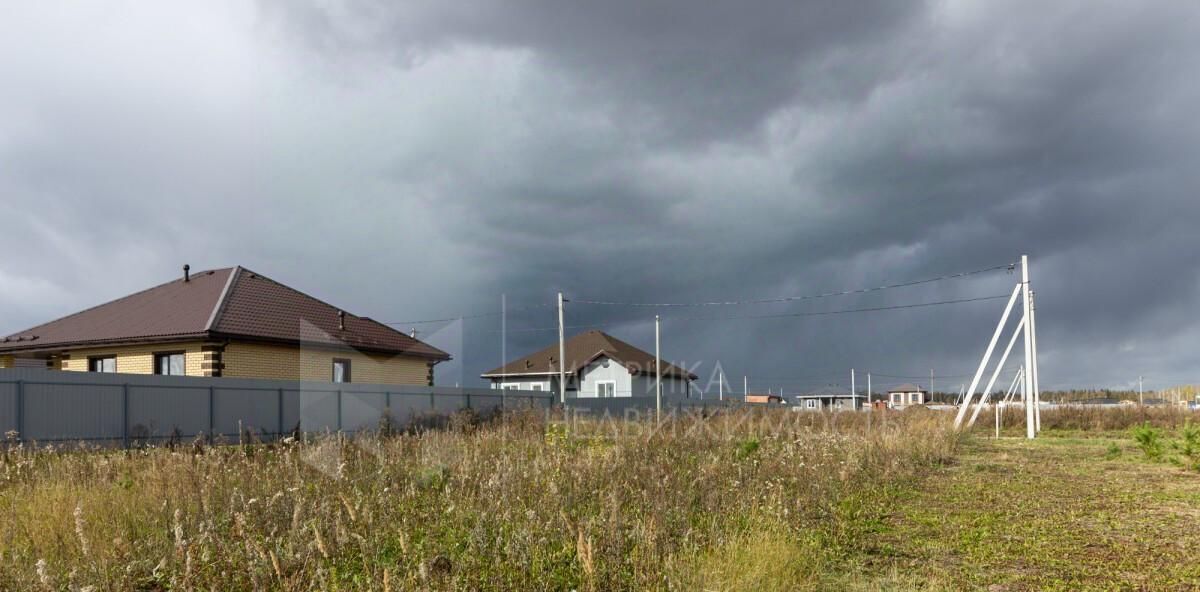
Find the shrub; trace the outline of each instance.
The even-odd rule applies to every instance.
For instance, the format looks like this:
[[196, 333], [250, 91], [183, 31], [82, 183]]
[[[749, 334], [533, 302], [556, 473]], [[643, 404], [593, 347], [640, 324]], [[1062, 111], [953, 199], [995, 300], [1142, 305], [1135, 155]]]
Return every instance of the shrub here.
[[1132, 435], [1135, 442], [1143, 452], [1146, 458], [1152, 460], [1161, 460], [1163, 456], [1164, 450], [1161, 429], [1152, 427], [1148, 421], [1139, 426], [1134, 427], [1132, 431]]

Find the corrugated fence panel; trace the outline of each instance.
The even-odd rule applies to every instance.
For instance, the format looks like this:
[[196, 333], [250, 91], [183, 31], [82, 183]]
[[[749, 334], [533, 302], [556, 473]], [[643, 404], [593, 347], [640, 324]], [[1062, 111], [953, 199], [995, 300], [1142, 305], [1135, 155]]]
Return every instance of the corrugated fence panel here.
[[123, 438], [124, 388], [119, 385], [83, 385], [59, 383], [39, 383], [25, 382], [24, 387], [24, 431], [21, 438], [43, 441], [66, 440], [119, 440]]
[[300, 420], [303, 432], [313, 432], [335, 431], [339, 430], [337, 391], [315, 391], [306, 389], [299, 392], [300, 408]]
[[416, 394], [392, 392], [390, 396], [391, 400], [390, 412], [393, 423], [398, 427], [406, 426], [416, 418], [430, 414], [431, 410], [430, 394]]
[[440, 395], [433, 398], [433, 402], [432, 413], [442, 415], [449, 415], [466, 408], [466, 400], [464, 396], [460, 395]]
[[507, 397], [499, 394], [474, 394], [470, 395], [470, 407], [477, 412], [481, 414], [487, 414], [497, 411], [508, 404]]
[[301, 428], [301, 412], [300, 395], [301, 391], [298, 389], [284, 389], [283, 394], [284, 407], [283, 412], [284, 427], [287, 432]]
[[342, 429], [348, 431], [370, 430], [378, 428], [386, 410], [386, 395], [381, 392], [362, 392], [344, 391], [342, 397]]
[[18, 414], [17, 383], [0, 383], [0, 437], [5, 433], [15, 431], [19, 431], [18, 422]]
[[176, 428], [182, 436], [190, 437], [209, 432], [209, 388], [189, 388], [129, 385], [129, 418], [128, 422], [131, 435], [137, 436], [144, 433], [153, 439], [170, 436]]
[[[431, 415], [449, 415], [469, 406], [482, 413], [498, 407], [502, 399], [506, 408], [534, 407], [547, 408], [553, 404], [553, 397], [544, 393], [400, 385], [331, 384], [316, 382], [92, 373], [22, 369], [0, 369], [0, 433], [18, 430], [22, 440], [58, 441], [62, 440], [117, 444], [149, 438], [159, 440], [170, 436], [177, 428], [180, 436], [190, 438], [202, 433], [236, 438], [239, 426], [268, 434], [289, 433], [298, 426], [302, 432], [374, 430], [379, 427], [385, 410], [389, 410], [394, 426], [401, 427]], [[339, 406], [337, 390], [344, 392]]]
[[253, 389], [215, 388], [214, 393], [214, 413], [216, 433], [237, 437], [240, 428], [271, 434], [280, 433], [280, 389]]

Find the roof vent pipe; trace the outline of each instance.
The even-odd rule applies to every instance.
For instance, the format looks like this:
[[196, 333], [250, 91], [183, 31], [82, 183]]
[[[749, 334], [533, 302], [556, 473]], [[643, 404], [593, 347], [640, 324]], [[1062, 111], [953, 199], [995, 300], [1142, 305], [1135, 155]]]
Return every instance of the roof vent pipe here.
[[345, 331], [345, 315], [344, 311], [338, 310], [339, 329]]
[[183, 265], [184, 279], [185, 283], [190, 281], [190, 265], [188, 264]]

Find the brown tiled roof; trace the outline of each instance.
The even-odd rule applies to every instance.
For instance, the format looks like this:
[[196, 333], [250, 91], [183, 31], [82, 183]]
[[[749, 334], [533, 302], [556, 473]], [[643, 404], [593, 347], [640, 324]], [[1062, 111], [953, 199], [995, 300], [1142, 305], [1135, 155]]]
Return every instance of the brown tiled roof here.
[[[603, 332], [593, 330], [573, 336], [564, 342], [565, 356], [567, 360], [566, 369], [568, 373], [575, 373], [600, 356], [605, 355], [619, 362], [634, 374], [655, 374], [655, 356]], [[483, 374], [483, 378], [555, 373], [559, 371], [559, 347], [557, 343]], [[668, 362], [663, 361], [663, 377], [686, 377], [690, 380], [695, 380], [696, 376]]]
[[340, 326], [337, 308], [244, 268], [236, 267], [196, 273], [186, 282], [181, 278], [9, 336], [0, 341], [0, 351], [17, 351], [76, 348], [85, 346], [197, 338], [215, 340], [235, 338], [299, 344], [346, 345], [365, 350], [422, 357], [437, 360], [450, 359], [448, 354], [381, 323], [348, 313], [344, 314], [344, 331]]
[[886, 391], [890, 393], [895, 392], [923, 392], [926, 390], [921, 387], [910, 383], [906, 383], [889, 389]]

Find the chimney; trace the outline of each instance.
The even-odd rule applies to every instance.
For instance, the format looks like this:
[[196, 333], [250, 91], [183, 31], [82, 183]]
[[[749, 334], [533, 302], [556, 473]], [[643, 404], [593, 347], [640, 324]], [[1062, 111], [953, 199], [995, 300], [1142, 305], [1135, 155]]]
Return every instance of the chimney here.
[[339, 325], [339, 329], [345, 331], [345, 315], [344, 311], [339, 310], [337, 314], [338, 314]]
[[183, 265], [184, 279], [185, 283], [190, 281], [190, 265], [188, 264]]
[[412, 328], [410, 333], [410, 337], [414, 339], [416, 339], [418, 333], [416, 328]]

